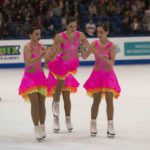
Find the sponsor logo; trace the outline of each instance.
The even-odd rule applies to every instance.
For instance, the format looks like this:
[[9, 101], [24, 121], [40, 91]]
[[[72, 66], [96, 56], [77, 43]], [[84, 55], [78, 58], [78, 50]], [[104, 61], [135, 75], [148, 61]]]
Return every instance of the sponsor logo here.
[[14, 60], [19, 59], [20, 53], [20, 46], [18, 45], [14, 45], [12, 46], [0, 46], [0, 52], [3, 54], [0, 58], [0, 60]]
[[123, 52], [125, 52], [125, 56], [141, 56], [150, 55], [150, 42], [125, 42], [124, 47], [125, 51]]

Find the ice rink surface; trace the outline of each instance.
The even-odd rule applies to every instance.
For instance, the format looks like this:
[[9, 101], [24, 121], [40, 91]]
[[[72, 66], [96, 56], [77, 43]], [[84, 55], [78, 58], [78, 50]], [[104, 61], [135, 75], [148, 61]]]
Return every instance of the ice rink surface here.
[[[51, 98], [47, 98], [46, 103], [47, 114], [46, 119], [46, 123], [47, 139], [41, 143], [36, 142], [33, 135], [33, 127], [30, 115], [30, 103], [24, 102], [22, 98], [18, 94], [18, 87], [23, 73], [23, 69], [0, 69], [0, 97], [3, 99], [0, 102], [0, 150], [70, 150], [150, 150], [150, 65], [131, 65], [127, 66], [115, 66], [115, 70], [122, 89], [121, 95], [118, 100], [114, 100], [115, 111], [114, 120], [116, 135], [114, 139], [107, 138], [106, 131], [107, 124], [106, 113], [106, 107], [105, 100], [102, 100], [99, 111], [99, 114], [97, 119], [98, 129], [98, 133], [97, 137], [91, 137], [89, 132], [90, 124], [90, 108], [92, 103], [92, 99], [86, 95], [85, 90], [81, 87], [91, 73], [92, 67], [79, 67], [77, 75], [75, 76], [81, 84], [79, 88], [77, 93], [71, 95], [72, 103], [72, 120], [74, 128], [73, 133], [68, 133], [66, 129], [63, 105], [62, 98], [61, 101], [61, 113], [60, 118], [61, 130], [59, 134], [53, 134], [53, 119], [51, 106], [52, 100]], [[45, 73], [47, 74], [49, 70], [45, 69]]]

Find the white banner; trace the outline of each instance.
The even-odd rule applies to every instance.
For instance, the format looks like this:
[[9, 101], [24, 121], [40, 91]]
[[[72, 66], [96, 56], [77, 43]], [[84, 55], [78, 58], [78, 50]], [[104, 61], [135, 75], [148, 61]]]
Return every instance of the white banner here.
[[[117, 47], [117, 51], [116, 60], [129, 60], [146, 59], [150, 59], [150, 37], [133, 37], [123, 38], [119, 37], [121, 38], [109, 38], [109, 40], [113, 42]], [[1, 52], [5, 55], [1, 56], [0, 57], [0, 62], [1, 66], [3, 64], [24, 63], [23, 58], [23, 49], [25, 45], [26, 44], [30, 41], [28, 40], [0, 40], [0, 52]], [[45, 45], [50, 46], [53, 42], [53, 40], [51, 39], [46, 39], [40, 40], [40, 42]], [[89, 59], [83, 60], [80, 56], [80, 61], [94, 61], [94, 57], [95, 56], [91, 55], [87, 58]], [[97, 39], [88, 39], [90, 43], [91, 42]]]

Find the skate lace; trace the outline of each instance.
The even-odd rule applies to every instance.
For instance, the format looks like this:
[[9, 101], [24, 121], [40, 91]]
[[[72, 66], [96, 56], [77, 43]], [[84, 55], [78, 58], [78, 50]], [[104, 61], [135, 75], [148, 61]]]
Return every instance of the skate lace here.
[[55, 116], [55, 121], [58, 125], [59, 123], [59, 117]]
[[67, 129], [68, 128], [72, 128], [71, 119], [70, 118], [66, 118]]
[[109, 131], [114, 132], [113, 124], [109, 124], [108, 129], [109, 127]]
[[56, 104], [52, 104], [54, 105], [54, 109], [59, 112], [59, 104], [55, 103]]
[[96, 123], [92, 122], [92, 128], [96, 130]]
[[40, 138], [41, 137], [40, 134], [40, 129], [39, 128], [35, 128], [34, 131], [35, 136], [36, 138]]
[[45, 132], [45, 127], [41, 127], [41, 132]]
[[71, 122], [70, 118], [66, 118], [66, 123], [70, 123]]

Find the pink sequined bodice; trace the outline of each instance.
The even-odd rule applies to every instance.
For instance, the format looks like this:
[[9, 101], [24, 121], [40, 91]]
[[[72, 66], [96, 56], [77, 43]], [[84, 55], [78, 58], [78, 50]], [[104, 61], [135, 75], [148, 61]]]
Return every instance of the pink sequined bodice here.
[[[95, 44], [96, 48], [100, 54], [106, 58], [108, 58], [109, 60], [110, 56], [110, 47], [111, 47], [113, 43], [111, 42], [108, 43], [104, 49], [102, 49], [100, 45], [98, 40], [94, 42], [96, 43]], [[104, 71], [108, 70], [107, 71], [111, 69], [112, 67], [106, 62], [98, 57], [98, 55], [95, 55], [95, 69], [97, 70], [101, 69], [102, 70], [106, 70]]]
[[62, 53], [61, 51], [61, 56], [65, 57], [69, 59], [77, 58], [78, 56], [78, 50], [80, 43], [78, 39], [80, 35], [80, 32], [77, 31], [75, 34], [74, 40], [75, 41], [71, 42], [65, 32], [62, 33], [62, 37], [64, 38], [64, 43], [63, 41], [61, 45]]
[[[42, 71], [43, 69], [42, 68], [42, 64], [40, 60], [38, 61], [31, 64], [32, 65], [25, 66], [25, 72], [34, 73], [32, 72], [38, 71]], [[32, 58], [36, 58], [40, 57], [40, 56], [42, 49], [40, 44], [38, 42], [36, 48], [38, 50], [38, 54], [37, 52], [33, 46], [32, 46], [30, 42], [30, 47], [32, 51]]]

